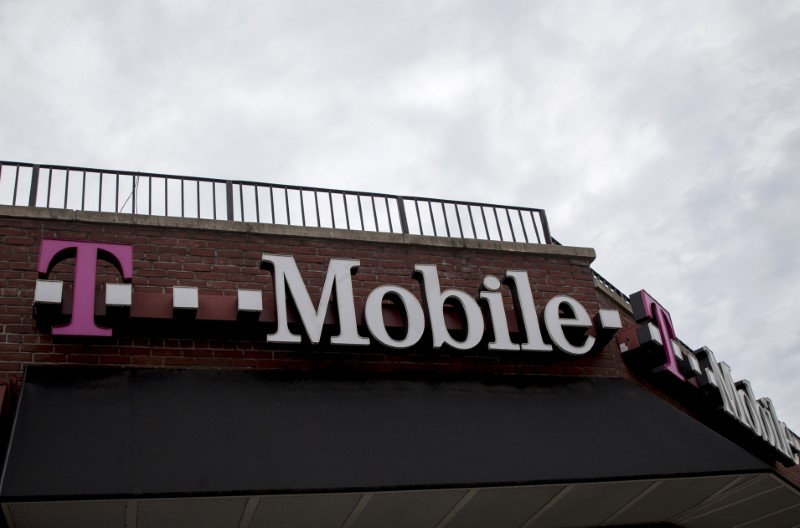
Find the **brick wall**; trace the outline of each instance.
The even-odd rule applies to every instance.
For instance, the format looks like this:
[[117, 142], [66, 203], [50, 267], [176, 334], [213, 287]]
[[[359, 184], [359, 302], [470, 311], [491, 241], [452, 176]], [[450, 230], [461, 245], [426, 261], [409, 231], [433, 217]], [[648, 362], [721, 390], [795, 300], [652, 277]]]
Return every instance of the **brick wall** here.
[[[476, 296], [481, 282], [486, 275], [502, 276], [507, 270], [527, 270], [535, 302], [539, 311], [556, 293], [575, 297], [593, 316], [600, 308], [619, 310], [625, 327], [634, 325], [630, 312], [614, 295], [595, 285], [590, 268], [593, 251], [577, 248], [453, 240], [189, 220], [15, 208], [12, 215], [7, 208], [0, 212], [0, 246], [5, 264], [0, 270], [0, 382], [9, 384], [12, 396], [18, 393], [24, 366], [33, 363], [180, 368], [259, 369], [305, 371], [400, 373], [436, 376], [479, 377], [497, 375], [619, 376], [627, 378], [699, 420], [727, 433], [725, 424], [687, 388], [674, 387], [648, 374], [627, 367], [614, 340], [580, 358], [561, 353], [491, 352], [483, 344], [470, 351], [432, 350], [428, 334], [413, 348], [397, 351], [378, 346], [348, 347], [329, 345], [324, 334], [321, 345], [278, 345], [266, 342], [266, 335], [275, 331], [274, 323], [211, 322], [192, 320], [118, 320], [112, 338], [81, 338], [55, 337], [34, 318], [33, 299], [40, 242], [46, 238], [133, 245], [135, 292], [169, 296], [173, 286], [197, 286], [204, 297], [232, 300], [238, 288], [261, 289], [269, 303], [273, 292], [273, 276], [260, 266], [262, 253], [293, 255], [313, 301], [317, 304], [330, 258], [360, 259], [361, 265], [353, 281], [357, 314], [370, 291], [379, 285], [393, 284], [405, 287], [421, 300], [420, 283], [411, 276], [415, 264], [436, 264], [442, 289], [455, 288]], [[118, 271], [109, 264], [98, 262], [98, 283], [120, 282]], [[48, 278], [72, 281], [72, 260], [57, 264]], [[775, 465], [779, 474], [800, 488], [800, 469]], [[510, 291], [502, 288], [508, 312], [513, 312]]]
[[[412, 277], [414, 264], [436, 264], [442, 289], [457, 288], [475, 296], [485, 275], [501, 276], [508, 270], [527, 270], [538, 310], [556, 294], [566, 294], [580, 301], [592, 315], [600, 307], [589, 266], [593, 253], [567, 248], [489, 243], [468, 243], [422, 238], [415, 244], [395, 235], [372, 236], [360, 233], [335, 233], [295, 229], [270, 230], [270, 226], [252, 226], [152, 218], [33, 210], [27, 217], [7, 216], [0, 218], [0, 243], [8, 266], [0, 271], [0, 328], [0, 377], [17, 387], [25, 364], [33, 363], [89, 364], [161, 367], [240, 368], [306, 370], [340, 370], [410, 372], [469, 375], [528, 374], [618, 376], [621, 365], [612, 349], [591, 352], [580, 358], [559, 353], [490, 352], [483, 346], [463, 353], [449, 349], [430, 350], [430, 337], [425, 335], [415, 348], [394, 351], [381, 347], [344, 347], [322, 344], [316, 347], [266, 343], [266, 335], [274, 331], [274, 324], [211, 323], [198, 321], [132, 321], [115, 325], [113, 338], [73, 338], [52, 336], [46, 328], [38, 328], [32, 306], [40, 241], [49, 238], [133, 245], [134, 257], [133, 291], [169, 295], [173, 286], [199, 286], [201, 295], [234, 297], [238, 288], [259, 289], [272, 296], [273, 280], [270, 272], [260, 267], [262, 253], [285, 254], [295, 258], [313, 301], [318, 301], [330, 258], [358, 259], [362, 263], [353, 280], [357, 311], [371, 290], [382, 284], [402, 285], [420, 298], [420, 283]], [[72, 281], [72, 260], [58, 264], [47, 278]], [[121, 281], [115, 267], [99, 262], [98, 283]], [[510, 291], [502, 288], [508, 311], [512, 309]]]

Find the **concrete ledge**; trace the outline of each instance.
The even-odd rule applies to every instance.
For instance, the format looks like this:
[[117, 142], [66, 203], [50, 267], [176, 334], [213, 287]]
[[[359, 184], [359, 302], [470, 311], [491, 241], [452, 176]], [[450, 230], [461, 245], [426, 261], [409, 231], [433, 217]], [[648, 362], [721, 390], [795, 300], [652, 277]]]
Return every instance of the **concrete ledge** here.
[[0, 205], [0, 217], [22, 218], [87, 223], [128, 225], [231, 232], [324, 239], [347, 240], [388, 244], [417, 245], [459, 249], [488, 250], [576, 258], [591, 262], [596, 258], [595, 249], [554, 245], [495, 241], [364, 231], [254, 223], [223, 220], [200, 219], [118, 213], [80, 211], [60, 209]]
[[595, 277], [594, 281], [596, 289], [617, 304], [619, 308], [632, 315], [633, 311], [629, 302], [617, 292], [611, 289], [607, 284]]

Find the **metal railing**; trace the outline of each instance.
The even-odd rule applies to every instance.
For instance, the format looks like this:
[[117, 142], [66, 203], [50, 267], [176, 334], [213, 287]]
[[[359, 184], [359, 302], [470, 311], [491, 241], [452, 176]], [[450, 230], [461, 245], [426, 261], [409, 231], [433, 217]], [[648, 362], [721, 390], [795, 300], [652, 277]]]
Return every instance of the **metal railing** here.
[[[592, 270], [592, 274], [595, 282], [601, 284], [610, 291], [621, 299], [626, 305], [630, 306], [630, 297], [593, 269]], [[557, 239], [551, 238], [552, 244], [557, 245], [562, 245]]]
[[[307, 187], [125, 171], [114, 171], [77, 167], [0, 161], [0, 205], [5, 205], [180, 217], [184, 218], [229, 220], [247, 222], [460, 238], [560, 245], [550, 234], [545, 212], [541, 209]], [[629, 297], [592, 269], [595, 279], [629, 303]]]
[[545, 244], [552, 244], [545, 212], [541, 209], [307, 187], [136, 172], [0, 161], [0, 205], [36, 207], [205, 219], [215, 219], [272, 224], [487, 240]]
[[630, 297], [615, 286], [596, 271], [592, 270], [595, 281], [601, 284], [620, 298], [629, 306], [631, 305]]

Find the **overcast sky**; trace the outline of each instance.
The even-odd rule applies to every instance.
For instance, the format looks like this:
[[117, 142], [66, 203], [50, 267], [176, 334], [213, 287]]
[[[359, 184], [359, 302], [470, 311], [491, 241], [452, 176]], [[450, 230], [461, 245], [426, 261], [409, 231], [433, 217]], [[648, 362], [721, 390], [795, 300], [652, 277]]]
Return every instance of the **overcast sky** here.
[[678, 336], [691, 347], [707, 346], [732, 367], [735, 378], [750, 378], [757, 396], [770, 396], [787, 424], [800, 434], [800, 113], [800, 2], [431, 1], [212, 1], [0, 0], [0, 159], [307, 185], [545, 208], [553, 234], [564, 244], [596, 248], [595, 269], [626, 293], [645, 288], [671, 312]]

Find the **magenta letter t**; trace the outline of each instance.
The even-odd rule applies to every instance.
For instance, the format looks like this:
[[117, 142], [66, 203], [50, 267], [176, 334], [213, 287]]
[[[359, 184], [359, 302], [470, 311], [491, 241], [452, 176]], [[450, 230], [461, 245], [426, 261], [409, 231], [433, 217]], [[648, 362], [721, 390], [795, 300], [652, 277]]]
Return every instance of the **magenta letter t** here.
[[66, 325], [53, 327], [52, 335], [93, 336], [111, 336], [111, 329], [98, 326], [94, 319], [97, 259], [102, 259], [116, 266], [125, 281], [131, 281], [133, 273], [133, 255], [132, 246], [117, 244], [105, 244], [44, 239], [42, 240], [37, 271], [41, 277], [46, 277], [50, 270], [59, 262], [72, 256], [76, 257], [75, 264], [72, 314], [70, 322]]

